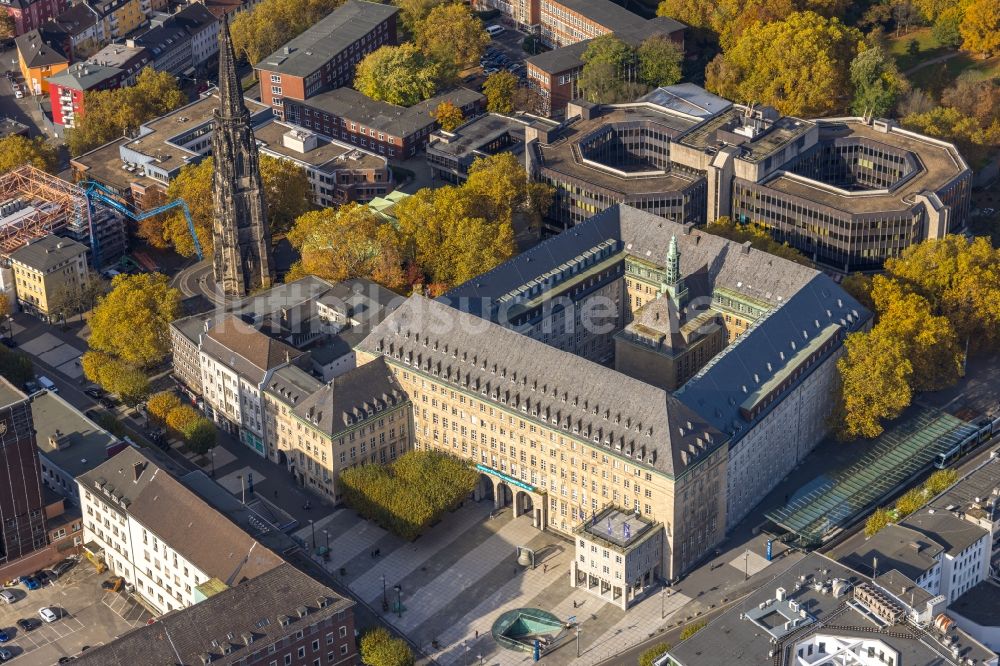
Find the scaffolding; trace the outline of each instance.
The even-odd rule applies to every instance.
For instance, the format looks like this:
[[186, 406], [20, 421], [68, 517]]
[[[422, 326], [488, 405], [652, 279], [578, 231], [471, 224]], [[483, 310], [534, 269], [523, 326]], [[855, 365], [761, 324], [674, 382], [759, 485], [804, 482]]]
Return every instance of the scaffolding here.
[[92, 222], [84, 190], [57, 177], [26, 164], [0, 176], [0, 253], [8, 255], [32, 240], [55, 233], [67, 227], [81, 230], [85, 228], [88, 236], [93, 236]]

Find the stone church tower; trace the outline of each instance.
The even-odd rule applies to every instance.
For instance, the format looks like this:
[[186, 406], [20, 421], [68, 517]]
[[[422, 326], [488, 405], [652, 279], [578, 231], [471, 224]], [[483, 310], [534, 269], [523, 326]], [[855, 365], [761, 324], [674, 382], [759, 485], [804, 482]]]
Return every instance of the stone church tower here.
[[213, 202], [216, 214], [213, 229], [214, 255], [213, 262], [215, 279], [226, 297], [241, 297], [261, 288], [269, 288], [274, 281], [274, 269], [271, 251], [271, 239], [259, 166], [259, 155], [251, 125], [250, 114], [244, 103], [240, 82], [236, 74], [234, 53], [227, 21], [224, 17], [219, 33], [219, 107], [214, 113], [214, 126], [212, 138], [212, 152], [214, 164], [213, 185]]

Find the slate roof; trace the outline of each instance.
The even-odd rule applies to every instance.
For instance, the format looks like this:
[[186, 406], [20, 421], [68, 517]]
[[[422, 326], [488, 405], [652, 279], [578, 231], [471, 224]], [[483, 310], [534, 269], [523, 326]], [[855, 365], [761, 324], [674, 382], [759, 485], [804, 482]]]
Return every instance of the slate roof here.
[[67, 58], [55, 48], [46, 43], [43, 39], [39, 30], [34, 29], [16, 38], [15, 43], [19, 53], [29, 68], [39, 68], [68, 62]]
[[294, 406], [323, 387], [323, 383], [297, 366], [291, 365], [280, 368], [273, 373], [264, 389], [265, 392], [274, 396], [284, 403]]
[[460, 108], [485, 99], [483, 95], [467, 88], [459, 87], [418, 103], [410, 107], [404, 107], [372, 99], [357, 91], [346, 87], [341, 87], [314, 96], [303, 102], [293, 101], [292, 103], [311, 107], [338, 117], [352, 120], [369, 128], [373, 128], [395, 136], [404, 137], [432, 124], [432, 113], [441, 102], [448, 101]]
[[[80, 484], [90, 492], [124, 498], [122, 502], [107, 501], [111, 507], [128, 514], [206, 574], [230, 585], [254, 578], [282, 564], [283, 560], [258, 542], [135, 448], [129, 446], [108, 460], [77, 478]], [[134, 478], [136, 464], [140, 470], [138, 481]], [[211, 535], [211, 538], [192, 538], [192, 535]], [[97, 483], [102, 483], [104, 490], [98, 490]]]
[[93, 12], [86, 3], [82, 2], [71, 6], [54, 18], [49, 20], [42, 28], [43, 33], [55, 35], [59, 34], [71, 37], [77, 36], [96, 24], [97, 18]]
[[382, 354], [473, 394], [497, 395], [496, 399], [543, 422], [564, 425], [567, 431], [606, 446], [612, 454], [624, 456], [667, 474], [678, 475], [698, 459], [726, 441], [720, 432], [667, 392], [603, 366], [440, 303], [415, 295], [379, 324], [358, 347], [373, 354]]
[[42, 272], [45, 272], [67, 259], [83, 254], [87, 251], [87, 247], [80, 243], [71, 239], [50, 235], [29, 242], [10, 254], [10, 259]]
[[304, 353], [263, 333], [234, 315], [227, 315], [210, 328], [202, 338], [202, 351], [218, 361], [229, 365], [239, 374], [258, 383], [262, 381], [269, 370], [302, 356]]
[[184, 26], [172, 21], [166, 21], [161, 25], [151, 29], [129, 41], [129, 45], [145, 47], [155, 59], [176, 48], [182, 43], [190, 40], [191, 36]]
[[220, 20], [200, 2], [193, 2], [171, 16], [168, 20], [185, 29], [187, 33], [193, 36], [212, 24], [216, 23]]
[[304, 77], [318, 70], [340, 53], [365, 36], [380, 24], [398, 13], [399, 9], [393, 5], [355, 0], [348, 1], [256, 65], [258, 70], [283, 73]]
[[[202, 666], [202, 655], [212, 655], [211, 664], [228, 665], [249, 658], [250, 654], [299, 631], [309, 632], [308, 627], [353, 607], [353, 603], [289, 564], [284, 563], [258, 577], [221, 592], [188, 608], [174, 611], [156, 619], [154, 623], [135, 629], [104, 645], [93, 648], [77, 656], [75, 662], [81, 666], [135, 666], [139, 664], [179, 664]], [[280, 616], [289, 616], [289, 626], [280, 626]], [[233, 648], [230, 654], [223, 654], [223, 646], [228, 644]], [[304, 607], [307, 613], [300, 618], [297, 610]], [[250, 645], [245, 644], [248, 636], [252, 638]]]
[[[952, 629], [948, 632], [958, 649], [958, 658], [953, 657], [950, 648], [940, 641], [942, 636], [904, 622], [882, 627], [845, 603], [849, 597], [816, 590], [812, 584], [838, 578], [855, 584], [866, 583], [859, 573], [817, 553], [811, 553], [791, 564], [712, 621], [702, 630], [671, 648], [667, 653], [673, 663], [679, 666], [731, 666], [735, 664], [772, 664], [776, 666], [792, 666], [801, 661], [792, 650], [795, 644], [817, 634], [829, 636], [881, 641], [899, 653], [896, 663], [927, 666], [959, 666], [971, 658], [983, 663], [996, 657], [991, 651], [960, 630]], [[778, 587], [784, 588], [788, 599], [796, 602], [811, 620], [774, 641], [769, 630], [749, 618], [757, 613], [761, 603], [774, 599]], [[801, 575], [806, 577], [805, 585], [799, 585]], [[779, 632], [783, 625], [779, 624], [773, 630]], [[888, 590], [893, 595], [899, 590]]]
[[328, 436], [343, 430], [353, 424], [371, 417], [377, 412], [405, 402], [407, 398], [387, 366], [383, 357], [378, 358], [351, 370], [329, 382], [301, 401], [294, 408], [295, 415], [311, 423]]

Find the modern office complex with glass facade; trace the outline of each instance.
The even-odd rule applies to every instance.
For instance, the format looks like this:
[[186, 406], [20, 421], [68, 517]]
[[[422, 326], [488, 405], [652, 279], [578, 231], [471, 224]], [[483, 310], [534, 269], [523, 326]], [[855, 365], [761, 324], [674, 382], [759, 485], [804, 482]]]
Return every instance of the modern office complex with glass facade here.
[[838, 271], [879, 270], [885, 261], [912, 244], [962, 229], [969, 212], [972, 171], [953, 144], [902, 129], [889, 121], [853, 117], [811, 120], [780, 116], [773, 108], [737, 106], [688, 83], [659, 89], [631, 104], [595, 105], [578, 102], [567, 106], [567, 120], [560, 130], [528, 142], [525, 165], [533, 177], [557, 188], [550, 218], [556, 228], [567, 228], [617, 203], [625, 203], [677, 222], [702, 224], [726, 215], [741, 223], [758, 223], [817, 263]]

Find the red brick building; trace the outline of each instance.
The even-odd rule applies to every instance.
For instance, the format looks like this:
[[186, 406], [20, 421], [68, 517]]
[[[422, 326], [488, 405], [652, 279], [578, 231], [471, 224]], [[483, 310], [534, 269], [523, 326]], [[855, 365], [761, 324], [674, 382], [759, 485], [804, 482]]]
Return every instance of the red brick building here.
[[68, 0], [0, 0], [0, 11], [5, 11], [13, 17], [15, 24], [15, 36], [19, 36], [34, 29], [41, 28], [43, 24], [61, 14], [70, 4]]
[[460, 87], [407, 108], [372, 99], [355, 90], [344, 87], [322, 93], [306, 101], [286, 99], [284, 105], [286, 121], [342, 141], [349, 141], [353, 144], [391, 159], [404, 159], [414, 155], [427, 144], [431, 133], [439, 127], [432, 114], [440, 103], [449, 101], [461, 110], [466, 119], [479, 115], [485, 107], [485, 97], [480, 93]]
[[355, 67], [362, 58], [382, 46], [396, 44], [396, 22], [399, 9], [392, 5], [367, 2], [363, 0], [349, 0], [322, 20], [257, 64], [256, 69], [259, 77], [262, 103], [271, 107], [277, 117], [283, 118], [282, 100], [286, 99], [305, 100], [322, 92], [350, 84], [353, 80]]

